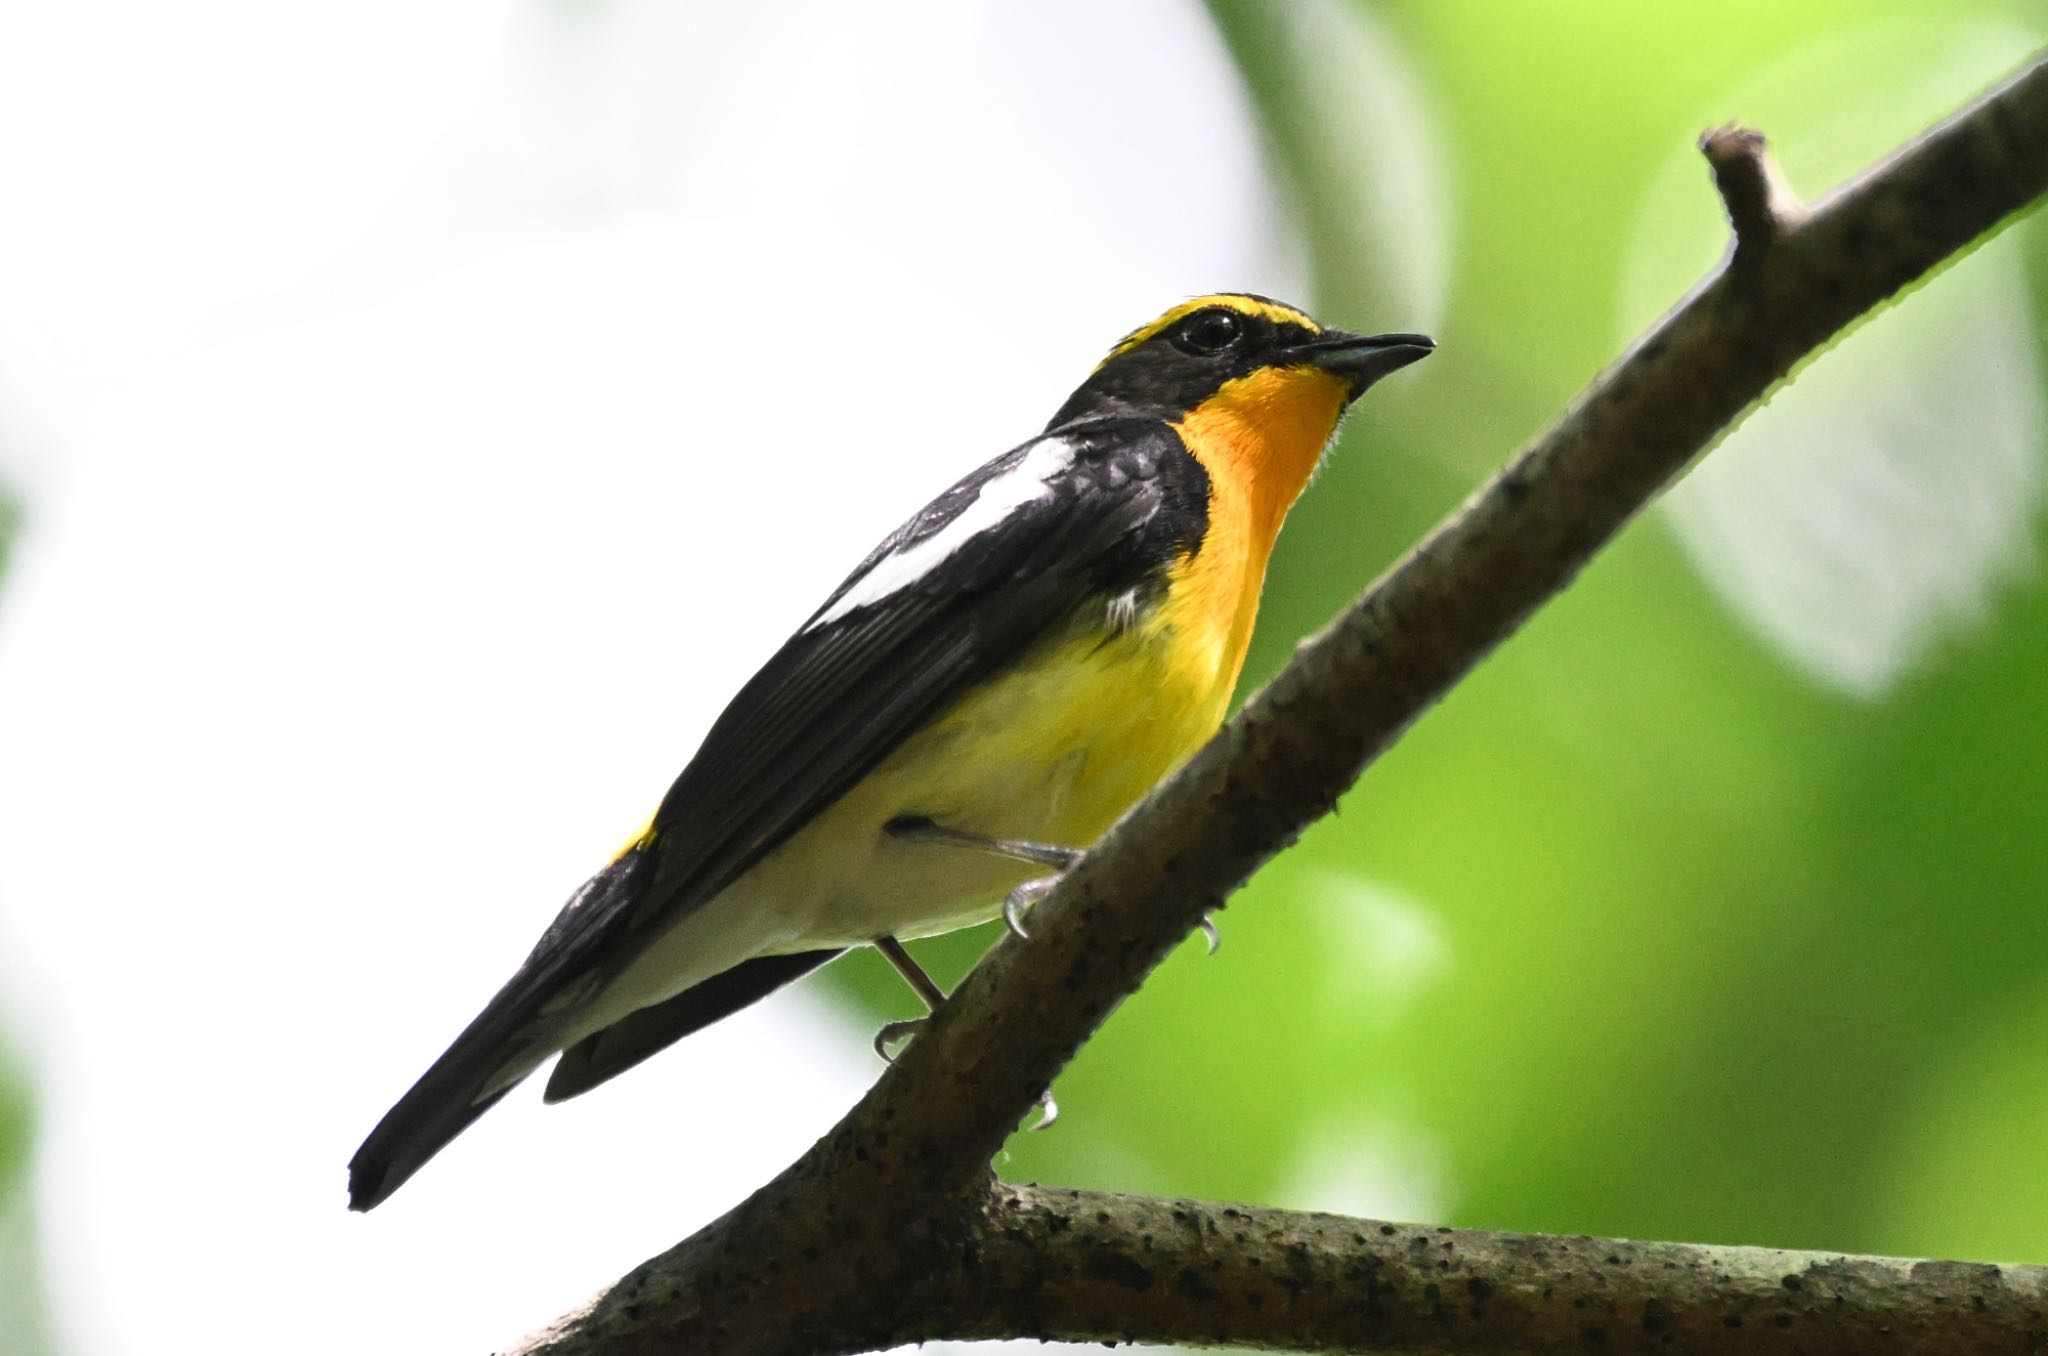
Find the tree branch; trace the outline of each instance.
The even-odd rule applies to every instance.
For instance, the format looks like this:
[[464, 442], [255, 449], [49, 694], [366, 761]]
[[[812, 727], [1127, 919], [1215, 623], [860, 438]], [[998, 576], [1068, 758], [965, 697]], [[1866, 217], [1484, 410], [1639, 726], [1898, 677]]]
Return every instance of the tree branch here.
[[[1743, 1318], [1746, 1350], [1778, 1340], [1767, 1274], [1830, 1275], [1839, 1258], [1443, 1233], [1467, 1267], [1449, 1290], [1406, 1253], [1415, 1234], [1321, 1217], [1239, 1210], [1246, 1235], [1185, 1237], [1187, 1204], [1129, 1201], [1101, 1204], [1097, 1275], [1083, 1241], [1052, 1242], [1095, 1198], [993, 1187], [987, 1164], [1057, 1071], [1155, 964], [1253, 871], [1331, 807], [1363, 768], [1578, 569], [1702, 449], [1827, 339], [2048, 190], [2048, 61], [2042, 61], [1808, 211], [1795, 210], [1753, 133], [1714, 132], [1704, 142], [1738, 238], [1733, 257], [1594, 383], [1545, 434], [1318, 636], [1199, 753], [1111, 832], [1034, 911], [1032, 939], [1000, 941], [929, 1027], [830, 1134], [748, 1201], [519, 1347], [521, 1353], [848, 1352], [936, 1336], [1052, 1335], [1107, 1340], [1243, 1342], [1374, 1350], [1582, 1346], [1595, 1326], [1616, 1344], [1733, 1345], [1714, 1325]], [[1856, 1261], [1801, 1333], [1802, 1349], [1878, 1344], [1901, 1351], [1994, 1350], [2043, 1332], [2039, 1272], [1992, 1284], [1979, 1269]], [[1200, 1266], [1153, 1268], [1146, 1248], [1194, 1249], [1231, 1283], [1204, 1282]], [[1983, 1319], [1903, 1306], [1961, 1298]], [[1642, 1261], [1578, 1275], [1587, 1253]], [[1299, 1329], [1276, 1323], [1251, 1294], [1293, 1314]]]
[[2043, 1338], [2048, 1268], [1921, 1262], [1764, 1249], [1550, 1237], [1389, 1224], [1320, 1214], [1037, 1188], [1000, 1187], [984, 1209], [948, 1278], [918, 1295], [919, 1336], [1227, 1344], [1309, 1351], [1539, 1351], [1651, 1347], [1736, 1356], [1846, 1349], [1882, 1334], [1887, 1352], [1970, 1353], [2037, 1351]]

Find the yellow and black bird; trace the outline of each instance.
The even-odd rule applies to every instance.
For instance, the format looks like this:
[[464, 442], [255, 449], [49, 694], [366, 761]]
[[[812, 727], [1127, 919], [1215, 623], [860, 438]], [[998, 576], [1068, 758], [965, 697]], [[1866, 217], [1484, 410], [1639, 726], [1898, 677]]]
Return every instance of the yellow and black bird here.
[[583, 1092], [859, 944], [878, 945], [932, 1003], [940, 999], [899, 943], [1017, 912], [1060, 869], [1218, 728], [1244, 659], [1274, 538], [1350, 403], [1377, 379], [1429, 354], [1433, 342], [1412, 333], [1361, 337], [1320, 326], [1302, 311], [1255, 295], [1217, 294], [1181, 304], [1120, 341], [1038, 435], [971, 472], [884, 539], [730, 702], [642, 832], [572, 896], [512, 978], [371, 1133], [350, 1164], [351, 1208], [372, 1209], [539, 1064], [560, 1053], [544, 1094], [551, 1103]]

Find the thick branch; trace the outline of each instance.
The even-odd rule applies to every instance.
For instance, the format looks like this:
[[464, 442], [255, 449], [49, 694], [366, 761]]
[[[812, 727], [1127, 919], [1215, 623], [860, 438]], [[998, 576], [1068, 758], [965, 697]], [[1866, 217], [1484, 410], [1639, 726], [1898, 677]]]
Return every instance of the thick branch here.
[[[1059, 1068], [1183, 935], [1334, 800], [1399, 733], [1572, 576], [1658, 490], [1800, 361], [1851, 322], [2048, 190], [2048, 62], [2040, 63], [1803, 215], [1771, 210], [1771, 196], [1732, 187], [1765, 171], [1760, 142], [1726, 150], [1730, 219], [1751, 226], [1738, 258], [1677, 307], [1479, 494], [1324, 631], [1199, 754], [1120, 824], [1034, 912], [1031, 941], [999, 943], [931, 1026], [830, 1135], [747, 1203], [635, 1273], [521, 1349], [554, 1352], [839, 1352], [942, 1333], [920, 1302], [972, 1280], [989, 1160]], [[1076, 1310], [1038, 1313], [1032, 1331], [1161, 1341], [1186, 1335], [1174, 1326], [1092, 1325]], [[1425, 1323], [1374, 1344], [1442, 1347]], [[1579, 1343], [1578, 1330], [1530, 1328], [1529, 1346]], [[1264, 1327], [1208, 1331], [1207, 1340], [1274, 1341]], [[1488, 1283], [1506, 1291], [1530, 1262], [1503, 1261]], [[1350, 1303], [1367, 1303], [1373, 1293], [1360, 1273]]]
[[1890, 1354], [2037, 1352], [2048, 1331], [2048, 1269], [1930, 1262], [1763, 1249], [1549, 1237], [1388, 1224], [1319, 1214], [1071, 1191], [1002, 1187], [976, 1221], [958, 1268], [919, 1298], [921, 1325], [904, 1336], [968, 1339], [1016, 1336], [1091, 1341], [1126, 1340], [1335, 1352], [1645, 1350], [1754, 1356], [1881, 1345]]

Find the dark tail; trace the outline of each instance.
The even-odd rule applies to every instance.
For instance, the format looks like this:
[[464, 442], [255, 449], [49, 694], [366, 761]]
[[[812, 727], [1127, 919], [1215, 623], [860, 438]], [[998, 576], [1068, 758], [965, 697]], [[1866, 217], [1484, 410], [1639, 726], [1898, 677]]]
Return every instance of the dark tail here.
[[521, 1058], [532, 1058], [530, 1044], [509, 1045], [498, 1033], [503, 1024], [495, 1004], [485, 1010], [441, 1057], [385, 1115], [349, 1162], [350, 1209], [358, 1211], [373, 1209], [406, 1182], [415, 1172], [523, 1079], [523, 1071], [501, 1086], [493, 1087]]
[[619, 924], [640, 902], [649, 858], [638, 843], [628, 849], [575, 892], [522, 965], [448, 1049], [383, 1118], [350, 1162], [350, 1208], [362, 1212], [375, 1207], [557, 1049], [578, 1001], [614, 970], [606, 948], [617, 949]]

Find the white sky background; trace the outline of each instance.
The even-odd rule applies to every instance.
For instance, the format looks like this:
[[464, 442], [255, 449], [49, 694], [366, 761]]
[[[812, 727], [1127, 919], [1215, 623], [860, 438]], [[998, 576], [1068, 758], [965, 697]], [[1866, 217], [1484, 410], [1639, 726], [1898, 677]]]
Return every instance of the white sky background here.
[[825, 3], [18, 4], [0, 9], [0, 470], [30, 512], [0, 610], [0, 1004], [40, 1083], [39, 1205], [60, 1339], [79, 1356], [174, 1351], [478, 1351], [526, 1331], [737, 1200], [830, 1125], [876, 1072], [865, 1038], [799, 991], [732, 1021], [583, 1101], [547, 1110], [522, 1089], [371, 1217], [344, 1212], [344, 1163], [373, 1121], [508, 974], [565, 895], [641, 820], [727, 695], [875, 539], [957, 474], [1033, 432], [1115, 337], [1185, 295], [1223, 287], [1301, 293], [1233, 72], [1194, 1], [845, 5]]

